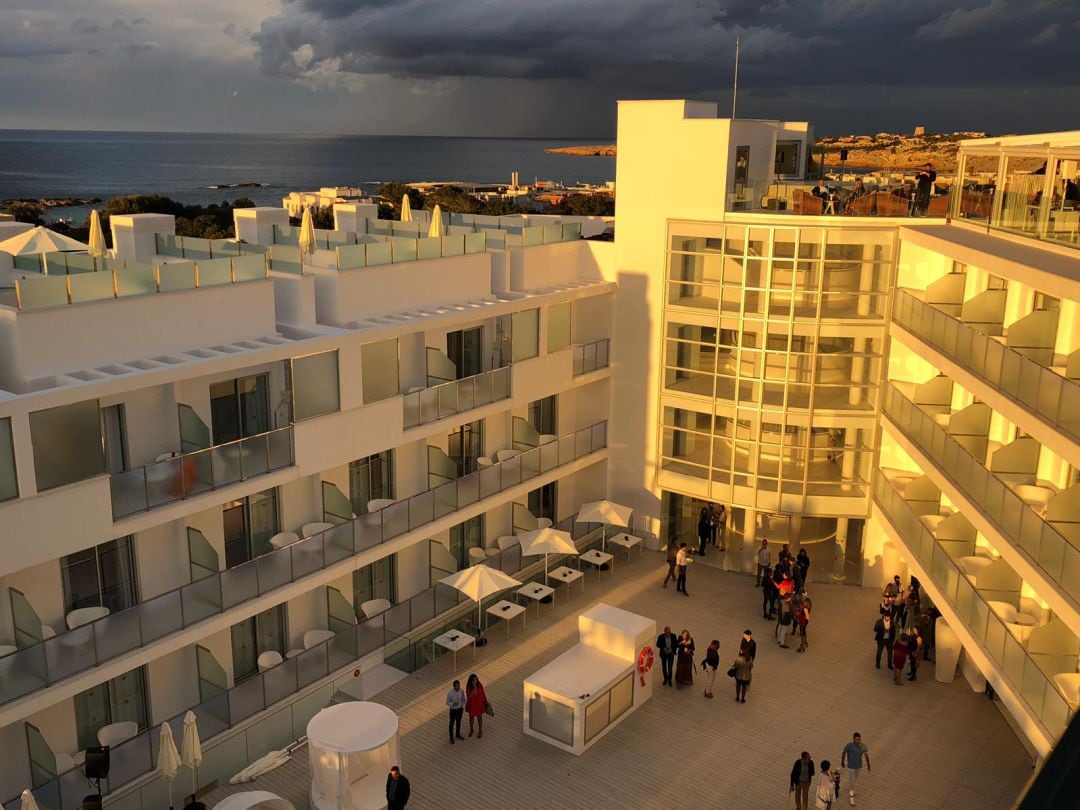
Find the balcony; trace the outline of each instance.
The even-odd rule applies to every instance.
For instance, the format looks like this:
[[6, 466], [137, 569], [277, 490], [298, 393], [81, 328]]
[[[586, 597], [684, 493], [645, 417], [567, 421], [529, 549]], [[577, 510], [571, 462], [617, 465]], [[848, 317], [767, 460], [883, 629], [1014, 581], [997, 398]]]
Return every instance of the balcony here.
[[491, 466], [282, 547], [243, 564], [217, 572], [124, 610], [24, 648], [0, 659], [0, 704], [7, 703], [121, 656], [391, 540], [544, 474], [572, 463], [606, 447], [606, 421], [595, 424]]
[[589, 343], [573, 345], [573, 358], [572, 375], [575, 377], [590, 373], [609, 366], [610, 352], [610, 339], [604, 338]]
[[293, 427], [289, 426], [189, 453], [184, 453], [137, 468], [109, 475], [114, 520], [164, 505], [291, 466], [294, 462]]
[[1014, 549], [1018, 551], [1075, 607], [1075, 595], [1080, 593], [1080, 550], [1015, 492], [988, 469], [928, 413], [906, 397], [891, 383], [885, 389], [883, 412], [902, 434], [920, 450], [928, 463], [952, 484]]
[[447, 418], [471, 409], [508, 399], [511, 395], [511, 368], [506, 366], [475, 375], [443, 383], [403, 394], [403, 414], [404, 428], [408, 429]]
[[1022, 354], [963, 322], [922, 301], [909, 291], [897, 290], [893, 314], [894, 321], [975, 376], [991, 388], [1004, 394], [1073, 441], [1080, 444], [1080, 384], [1040, 365]]
[[[900, 196], [887, 189], [869, 190], [858, 198], [852, 197], [850, 190], [832, 182], [835, 195], [826, 201], [806, 189], [772, 185], [764, 189], [745, 188], [740, 192], [728, 195], [726, 209], [730, 212], [844, 217], [905, 218], [912, 217], [945, 218], [950, 208], [950, 194], [931, 196], [926, 212], [917, 211], [914, 196]], [[765, 201], [775, 206], [779, 203], [782, 207], [770, 207]]]
[[1056, 686], [1053, 677], [1045, 672], [988, 602], [920, 520], [920, 516], [913, 510], [885, 476], [879, 475], [875, 483], [875, 501], [887, 518], [909, 554], [917, 560], [960, 623], [959, 628], [950, 620], [954, 630], [970, 633], [989, 658], [993, 660], [1013, 691], [1041, 726], [1050, 741], [1056, 740], [1063, 732], [1075, 711]]

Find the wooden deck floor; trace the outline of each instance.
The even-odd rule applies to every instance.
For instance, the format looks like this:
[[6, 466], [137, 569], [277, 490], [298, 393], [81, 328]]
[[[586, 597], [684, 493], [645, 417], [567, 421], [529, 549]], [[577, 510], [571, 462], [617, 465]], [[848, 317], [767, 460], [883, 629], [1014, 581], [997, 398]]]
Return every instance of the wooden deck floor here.
[[[699, 565], [690, 571], [689, 599], [659, 586], [665, 566], [661, 554], [635, 552], [630, 563], [620, 556], [613, 574], [589, 574], [584, 595], [576, 586], [569, 601], [561, 590], [554, 608], [544, 605], [540, 621], [530, 606], [525, 633], [516, 619], [509, 643], [501, 626], [488, 632], [492, 643], [478, 652], [475, 663], [466, 651], [454, 673], [450, 655], [386, 689], [374, 699], [400, 714], [402, 768], [412, 783], [410, 810], [428, 808], [792, 808], [787, 786], [791, 765], [803, 749], [838, 766], [842, 747], [858, 729], [868, 746], [874, 771], [861, 777], [857, 806], [871, 808], [1008, 808], [1032, 773], [1028, 755], [996, 708], [960, 680], [948, 686], [934, 681], [929, 663], [916, 683], [895, 687], [887, 670], [872, 667], [876, 592], [853, 587], [819, 586], [812, 594], [815, 608], [807, 653], [781, 649], [769, 638], [773, 625], [760, 617], [760, 594], [749, 577]], [[732, 682], [720, 673], [714, 700], [705, 700], [700, 689], [654, 689], [654, 697], [579, 759], [522, 734], [522, 680], [576, 642], [576, 614], [599, 600], [655, 618], [659, 626], [689, 627], [701, 650], [715, 637], [721, 640], [721, 663], [727, 663], [745, 626], [752, 628], [760, 648], [746, 704], [735, 704]], [[481, 674], [497, 716], [485, 725], [485, 737], [448, 745], [444, 696], [454, 676], [464, 681], [471, 670]], [[220, 789], [204, 799], [210, 808], [229, 792], [267, 789], [306, 809], [309, 780], [306, 748], [300, 748], [288, 764], [250, 784]]]

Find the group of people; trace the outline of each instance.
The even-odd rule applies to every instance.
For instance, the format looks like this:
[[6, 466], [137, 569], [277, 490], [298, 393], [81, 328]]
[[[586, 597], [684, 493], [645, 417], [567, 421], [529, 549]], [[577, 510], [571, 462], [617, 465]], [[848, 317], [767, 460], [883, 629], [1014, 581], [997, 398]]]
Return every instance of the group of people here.
[[461, 689], [460, 680], [454, 680], [445, 701], [449, 711], [449, 744], [455, 744], [455, 740], [465, 740], [461, 733], [462, 716], [467, 713], [469, 717], [469, 737], [473, 736], [475, 731], [478, 739], [483, 737], [483, 721], [485, 713], [494, 716], [484, 688], [477, 674], [473, 673], [468, 678], [465, 689]]
[[762, 538], [761, 544], [756, 553], [757, 573], [756, 586], [762, 588], [762, 613], [764, 619], [776, 619], [775, 632], [777, 644], [784, 649], [789, 648], [788, 640], [791, 633], [798, 631], [800, 641], [796, 652], [804, 652], [808, 647], [807, 629], [810, 622], [812, 603], [805, 587], [811, 561], [805, 547], [793, 556], [789, 544], [783, 544], [776, 565], [772, 566], [772, 554], [767, 538]]
[[908, 588], [904, 586], [899, 575], [895, 575], [891, 581], [884, 587], [874, 628], [876, 646], [875, 667], [880, 669], [882, 656], [884, 652], [887, 666], [893, 671], [895, 685], [901, 685], [905, 666], [909, 667], [907, 681], [915, 681], [922, 660], [933, 660], [934, 634], [934, 623], [940, 612], [932, 604], [924, 610], [920, 584], [918, 579], [912, 575]]
[[[656, 648], [660, 659], [664, 686], [675, 686], [680, 689], [694, 685], [696, 644], [687, 628], [677, 635], [666, 625], [656, 641]], [[751, 681], [757, 646], [750, 629], [745, 629], [739, 644], [739, 650], [727, 673], [735, 681], [735, 702], [745, 703], [746, 692]], [[720, 640], [713, 639], [709, 645], [700, 663], [701, 672], [705, 682], [703, 696], [711, 700], [714, 696], [713, 690], [720, 665]]]
[[726, 523], [726, 507], [722, 504], [710, 503], [700, 510], [697, 527], [698, 543], [698, 554], [704, 557], [708, 546], [719, 547], [720, 551], [725, 551], [724, 534]]
[[[913, 189], [906, 185], [900, 184], [890, 189], [891, 194], [902, 197], [911, 201], [911, 215], [916, 216], [923, 216], [927, 214], [937, 174], [931, 162], [927, 162], [916, 172]], [[821, 214], [832, 214], [853, 213], [853, 202], [869, 193], [861, 178], [856, 178], [853, 189], [842, 197], [837, 189], [829, 187], [823, 177], [810, 193], [821, 200]]]
[[792, 767], [788, 793], [795, 793], [795, 810], [809, 810], [810, 790], [814, 789], [814, 807], [818, 810], [826, 810], [839, 800], [841, 793], [841, 769], [846, 770], [849, 805], [855, 806], [858, 779], [864, 764], [868, 773], [872, 770], [868, 750], [859, 732], [854, 732], [851, 742], [845, 745], [841, 752], [840, 767], [834, 770], [829, 760], [821, 760], [815, 781], [815, 764], [809, 752], [803, 751]]

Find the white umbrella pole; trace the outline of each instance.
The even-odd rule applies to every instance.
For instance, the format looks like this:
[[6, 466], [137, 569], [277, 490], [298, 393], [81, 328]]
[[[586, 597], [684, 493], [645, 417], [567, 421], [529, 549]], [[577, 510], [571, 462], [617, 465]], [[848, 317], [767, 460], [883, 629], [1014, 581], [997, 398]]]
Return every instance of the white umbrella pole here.
[[544, 561], [545, 565], [544, 570], [544, 585], [546, 585], [548, 577], [548, 562], [549, 554], [545, 552], [544, 557]]
[[173, 810], [174, 804], [173, 806], [172, 784], [172, 780], [168, 780], [168, 786], [169, 806], [170, 810]]
[[478, 628], [480, 634], [483, 630], [482, 623], [482, 599], [478, 599]]
[[602, 524], [602, 550], [606, 553], [606, 524]]

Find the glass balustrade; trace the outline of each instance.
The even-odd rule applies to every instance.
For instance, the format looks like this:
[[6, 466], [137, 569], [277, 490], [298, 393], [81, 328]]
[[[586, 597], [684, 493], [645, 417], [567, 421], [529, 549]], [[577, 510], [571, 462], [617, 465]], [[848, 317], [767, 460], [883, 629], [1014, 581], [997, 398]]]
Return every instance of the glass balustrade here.
[[941, 546], [900, 494], [884, 476], [877, 476], [875, 484], [875, 500], [904, 542], [908, 552], [918, 560], [965, 627], [977, 640], [1052, 738], [1057, 739], [1071, 720], [1073, 711], [1067, 699], [1030, 656], [1018, 639], [1009, 632], [1001, 618], [989, 607], [988, 602]]
[[189, 453], [185, 453], [130, 470], [110, 474], [110, 488], [114, 520], [287, 467], [293, 465], [293, 426], [289, 426]]
[[592, 342], [573, 346], [573, 376], [578, 376], [608, 367], [609, 359], [610, 339], [605, 338]]
[[1037, 568], [1067, 595], [1080, 594], [1080, 551], [1024, 501], [964, 448], [927, 414], [892, 385], [888, 384], [885, 392], [883, 412], [909, 440], [921, 448], [929, 461], [978, 507], [981, 512], [1015, 548], [1023, 552]]
[[471, 409], [508, 399], [511, 392], [511, 367], [503, 367], [471, 376], [429, 387], [403, 395], [403, 407], [404, 425], [406, 429], [440, 420]]
[[136, 605], [0, 658], [0, 705], [67, 678], [315, 572], [423, 526], [470, 505], [605, 448], [607, 422], [599, 422], [502, 462], [269, 552], [250, 561], [210, 575]]
[[897, 290], [892, 319], [998, 391], [1003, 393], [1074, 441], [1080, 441], [1080, 384], [1042, 366], [998, 341], [925, 302], [906, 290]]

